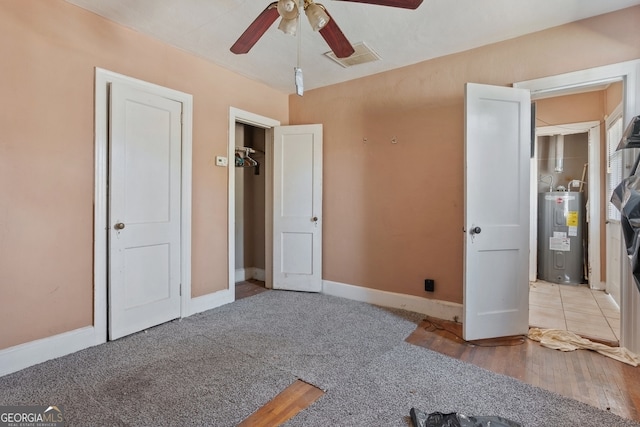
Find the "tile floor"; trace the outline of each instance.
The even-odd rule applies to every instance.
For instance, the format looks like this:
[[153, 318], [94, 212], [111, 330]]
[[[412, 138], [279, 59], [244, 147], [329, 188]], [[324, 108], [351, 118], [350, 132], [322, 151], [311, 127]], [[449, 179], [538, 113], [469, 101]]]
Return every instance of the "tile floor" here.
[[603, 291], [592, 291], [587, 286], [567, 285], [561, 285], [540, 281], [530, 283], [530, 302], [529, 323], [531, 327], [561, 329], [570, 331], [587, 338], [592, 338], [617, 343], [620, 335], [620, 319], [619, 308], [610, 296]]

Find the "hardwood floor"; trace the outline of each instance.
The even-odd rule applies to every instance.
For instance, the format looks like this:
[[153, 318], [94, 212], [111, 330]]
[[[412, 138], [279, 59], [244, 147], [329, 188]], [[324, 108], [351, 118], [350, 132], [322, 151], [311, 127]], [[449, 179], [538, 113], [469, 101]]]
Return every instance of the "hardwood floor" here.
[[312, 404], [325, 393], [316, 387], [300, 380], [296, 380], [295, 382], [284, 390], [273, 399], [249, 417], [239, 424], [239, 427], [267, 427], [278, 426], [284, 423]]
[[259, 294], [269, 290], [265, 286], [264, 282], [252, 279], [247, 281], [237, 282], [235, 285], [235, 299], [237, 300]]
[[[572, 352], [562, 352], [543, 347], [538, 343], [523, 337], [465, 342], [462, 338], [461, 324], [427, 317], [405, 341], [427, 348], [498, 373], [510, 376], [519, 380], [614, 413], [622, 417], [640, 422], [640, 367], [633, 367], [591, 351], [580, 350]], [[274, 414], [288, 412], [284, 407], [310, 405], [315, 399], [305, 404], [306, 397], [299, 389], [285, 399], [278, 396], [261, 410]], [[250, 281], [236, 284], [236, 299], [244, 298], [266, 291], [262, 282]], [[279, 425], [273, 424], [242, 424], [245, 425]], [[298, 403], [294, 402], [298, 398], [303, 399]]]
[[625, 418], [640, 421], [640, 368], [633, 367], [591, 351], [580, 350], [572, 352], [562, 352], [543, 347], [538, 343], [523, 337], [498, 340], [483, 340], [475, 342], [466, 342], [462, 340], [461, 324], [427, 317], [405, 341], [424, 347], [495, 372], [513, 377], [525, 382], [614, 413]]

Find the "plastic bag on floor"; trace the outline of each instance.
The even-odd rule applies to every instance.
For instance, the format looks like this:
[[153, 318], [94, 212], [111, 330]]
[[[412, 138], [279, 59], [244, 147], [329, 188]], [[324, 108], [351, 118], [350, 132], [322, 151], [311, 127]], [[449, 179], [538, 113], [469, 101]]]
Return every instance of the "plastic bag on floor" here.
[[640, 258], [639, 254], [640, 246], [640, 176], [632, 176], [625, 179], [617, 186], [612, 195], [611, 200], [613, 205], [621, 211], [621, 224], [627, 253], [631, 262], [633, 277], [636, 285], [640, 291]]
[[[621, 224], [627, 252], [631, 263], [633, 278], [638, 289], [640, 292], [640, 176], [637, 175], [640, 162], [640, 155], [638, 155], [632, 170], [630, 176], [624, 179], [614, 190], [610, 200], [613, 205], [621, 212]], [[640, 148], [640, 116], [636, 116], [631, 122], [624, 132], [617, 150], [632, 148]]]
[[410, 411], [411, 419], [414, 427], [522, 427], [520, 424], [505, 418], [496, 416], [468, 416], [456, 413], [450, 413], [446, 414], [438, 412], [427, 414], [413, 407]]

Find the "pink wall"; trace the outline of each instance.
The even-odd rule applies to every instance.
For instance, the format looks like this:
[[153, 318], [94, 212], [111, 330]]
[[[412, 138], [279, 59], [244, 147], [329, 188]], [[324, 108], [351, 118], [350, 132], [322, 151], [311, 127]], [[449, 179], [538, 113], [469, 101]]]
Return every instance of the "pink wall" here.
[[93, 268], [94, 118], [94, 67], [99, 67], [192, 94], [194, 101], [193, 143], [192, 294], [196, 296], [227, 288], [227, 169], [214, 166], [214, 156], [227, 153], [228, 110], [232, 106], [288, 122], [288, 96], [223, 69], [194, 56], [112, 23], [61, 0], [0, 2], [0, 91], [3, 99], [0, 108], [0, 209], [0, 349], [93, 324]]
[[605, 112], [605, 91], [593, 91], [579, 94], [536, 100], [536, 125], [540, 127], [573, 123], [592, 121], [603, 121]]
[[[640, 58], [640, 6], [602, 16], [357, 80], [306, 92], [304, 97], [290, 96], [290, 123], [324, 123], [324, 279], [375, 289], [462, 303], [463, 245], [463, 98], [465, 81], [501, 85], [623, 61]], [[424, 278], [435, 278], [436, 290], [434, 294], [424, 293]], [[397, 145], [389, 142], [397, 137]]]
[[610, 115], [615, 109], [618, 105], [622, 103], [623, 97], [623, 86], [622, 82], [616, 82], [608, 87], [605, 93], [605, 111], [607, 115]]
[[[306, 92], [304, 98], [290, 97], [103, 19], [60, 0], [0, 1], [0, 90], [4, 101], [0, 106], [0, 247], [0, 349], [92, 324], [93, 176], [93, 98], [94, 66], [194, 94], [192, 292], [195, 297], [227, 287], [227, 169], [214, 167], [214, 156], [226, 153], [229, 105], [291, 123], [324, 123], [325, 147], [324, 278], [360, 286], [460, 302], [462, 298], [462, 161], [463, 85], [467, 81], [501, 85], [640, 57], [639, 7], [331, 87]], [[436, 278], [436, 293], [426, 296], [422, 290], [424, 277]]]

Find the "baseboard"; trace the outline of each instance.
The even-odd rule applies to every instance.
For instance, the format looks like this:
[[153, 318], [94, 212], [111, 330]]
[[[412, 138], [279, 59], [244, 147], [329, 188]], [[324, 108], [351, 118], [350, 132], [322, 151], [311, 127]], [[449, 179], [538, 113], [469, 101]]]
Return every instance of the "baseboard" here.
[[235, 292], [228, 289], [198, 297], [192, 298], [189, 305], [189, 312], [182, 317], [187, 317], [191, 315], [206, 311], [233, 302], [235, 299]]
[[88, 326], [74, 330], [45, 338], [14, 346], [6, 349], [0, 350], [0, 377], [49, 360], [67, 355], [101, 343], [96, 341], [95, 331], [93, 326]]
[[[8, 348], [0, 351], [0, 376], [6, 375], [45, 361], [64, 356], [98, 344], [93, 325]], [[462, 305], [449, 302], [423, 298], [414, 296], [372, 289], [324, 280], [322, 293], [383, 306], [408, 310], [447, 320], [462, 319]], [[232, 302], [236, 299], [234, 293], [228, 289], [191, 299], [189, 306], [189, 311], [184, 317], [206, 311]]]
[[461, 321], [462, 317], [463, 308], [462, 304], [455, 303], [384, 291], [367, 288], [330, 281], [323, 280], [323, 293], [329, 295], [341, 297], [386, 307], [402, 309], [419, 313], [446, 320], [454, 320]]
[[235, 270], [235, 280], [236, 284], [238, 282], [245, 281], [247, 277], [247, 272], [245, 268], [240, 268]]
[[266, 279], [266, 274], [265, 269], [258, 268], [254, 267], [253, 269], [252, 267], [252, 273], [251, 278], [256, 280], [263, 281], [263, 283]]
[[[0, 377], [46, 361], [73, 353], [102, 343], [96, 334], [93, 325], [82, 328], [0, 350]], [[189, 309], [184, 317], [209, 310], [233, 302], [236, 296], [229, 289], [190, 299]]]

